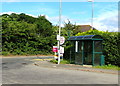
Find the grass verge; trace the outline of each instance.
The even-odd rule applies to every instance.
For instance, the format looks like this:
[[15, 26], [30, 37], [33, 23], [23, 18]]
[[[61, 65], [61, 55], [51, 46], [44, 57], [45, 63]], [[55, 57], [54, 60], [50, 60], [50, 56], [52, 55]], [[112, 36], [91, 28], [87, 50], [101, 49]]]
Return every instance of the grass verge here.
[[92, 67], [94, 68], [107, 69], [116, 70], [120, 70], [120, 67], [114, 65], [108, 64], [109, 65], [97, 66]]
[[[61, 59], [60, 64], [69, 64], [71, 63], [67, 60], [62, 60]], [[56, 60], [51, 60], [50, 62], [57, 64], [59, 62]]]
[[[93, 68], [108, 69], [113, 70], [120, 70], [120, 67], [114, 65], [108, 64], [110, 65], [97, 66], [93, 66]], [[69, 64], [71, 63], [67, 60], [61, 60], [60, 64]], [[56, 60], [51, 60], [50, 62], [57, 64], [59, 62]]]

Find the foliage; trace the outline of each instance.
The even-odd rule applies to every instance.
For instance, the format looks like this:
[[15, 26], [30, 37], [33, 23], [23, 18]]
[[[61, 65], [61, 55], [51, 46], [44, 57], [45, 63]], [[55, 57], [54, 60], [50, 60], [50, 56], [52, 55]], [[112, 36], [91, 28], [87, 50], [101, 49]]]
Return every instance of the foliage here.
[[107, 32], [96, 30], [89, 30], [89, 31], [81, 33], [76, 34], [76, 36], [89, 35], [101, 35], [103, 38], [103, 49], [104, 47], [103, 52], [105, 56], [105, 63], [108, 64], [116, 65], [120, 66], [120, 58], [119, 49], [120, 49], [118, 45], [120, 42], [120, 33], [118, 32], [111, 32], [105, 31]]
[[37, 54], [48, 54], [52, 53], [52, 47], [56, 41], [55, 40], [55, 29], [57, 29], [53, 27], [51, 22], [48, 21], [45, 17], [46, 16], [40, 16], [37, 18], [35, 18], [31, 16], [27, 15], [23, 13], [19, 14], [12, 13], [11, 15], [5, 14], [1, 15], [0, 18], [2, 18], [2, 52], [3, 50], [2, 54], [5, 55], [13, 54], [14, 55], [20, 55]]
[[65, 48], [64, 52], [65, 51], [64, 55], [64, 59], [67, 59], [68, 60], [70, 56], [69, 57], [70, 53], [70, 49], [72, 45], [73, 46], [70, 41], [67, 41], [69, 37], [74, 35], [76, 33], [75, 29], [76, 31], [77, 26], [74, 24], [72, 24], [69, 20], [68, 23], [65, 23], [63, 28], [62, 29], [63, 34], [62, 35], [66, 38], [66, 42], [64, 43], [65, 47], [64, 50]]
[[[66, 39], [66, 41], [69, 37], [74, 35], [75, 33], [74, 32], [75, 28], [76, 28], [78, 27], [74, 24], [72, 24], [69, 20], [68, 23], [64, 23], [64, 27], [61, 28], [61, 36], [64, 36]], [[67, 40], [65, 44], [65, 45], [68, 44]]]
[[[72, 36], [74, 34], [73, 32], [76, 26], [76, 25], [74, 25], [69, 20], [68, 23], [64, 23], [64, 28], [63, 29], [64, 31], [61, 31], [64, 32], [64, 34], [63, 35], [66, 34], [67, 37], [69, 37]], [[66, 33], [65, 33], [66, 32]]]

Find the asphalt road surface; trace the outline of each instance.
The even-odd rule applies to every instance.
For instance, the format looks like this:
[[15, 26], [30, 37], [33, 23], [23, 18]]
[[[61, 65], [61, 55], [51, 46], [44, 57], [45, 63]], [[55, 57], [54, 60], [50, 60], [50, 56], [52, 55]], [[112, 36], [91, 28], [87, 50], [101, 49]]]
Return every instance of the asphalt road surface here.
[[[75, 70], [61, 69], [44, 67], [39, 65], [39, 66], [34, 65], [34, 62], [35, 64], [36, 60], [31, 60], [39, 57], [22, 57], [20, 58], [3, 58], [2, 61], [2, 83], [5, 84], [118, 84], [118, 75], [116, 74], [99, 73], [95, 72], [90, 72]], [[47, 56], [46, 58], [48, 58]]]

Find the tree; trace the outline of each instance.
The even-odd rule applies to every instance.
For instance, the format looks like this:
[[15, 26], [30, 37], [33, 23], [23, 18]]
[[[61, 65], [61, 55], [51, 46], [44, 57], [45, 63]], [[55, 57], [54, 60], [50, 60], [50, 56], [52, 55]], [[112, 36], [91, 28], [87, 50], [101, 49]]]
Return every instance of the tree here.
[[31, 16], [27, 15], [23, 13], [19, 14], [12, 13], [11, 15], [3, 14], [5, 15], [0, 16], [1, 19], [2, 17], [2, 27], [3, 29], [2, 34], [3, 54], [7, 54], [5, 53], [12, 54], [44, 54], [51, 53], [52, 49], [51, 51], [53, 45], [55, 41], [55, 33], [54, 35], [55, 30], [52, 25], [52, 23], [48, 21], [45, 17], [46, 16], [40, 16], [37, 18], [35, 18]]

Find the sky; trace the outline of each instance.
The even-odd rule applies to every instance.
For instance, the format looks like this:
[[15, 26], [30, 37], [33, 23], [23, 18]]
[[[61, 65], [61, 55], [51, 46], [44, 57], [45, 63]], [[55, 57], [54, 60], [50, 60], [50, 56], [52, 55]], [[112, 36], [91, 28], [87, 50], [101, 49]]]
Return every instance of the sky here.
[[[30, 2], [25, 2], [18, 0], [3, 0], [2, 3], [2, 9], [0, 13], [1, 14], [5, 14], [18, 13], [16, 14], [24, 13], [28, 15], [30, 15], [34, 17], [38, 17], [40, 15], [45, 15], [48, 20], [54, 25], [59, 25], [59, 3], [58, 1], [48, 2], [36, 2], [38, 1]], [[98, 0], [98, 2], [96, 1], [94, 1], [93, 12], [93, 27], [94, 27], [99, 30], [104, 31], [109, 31], [111, 32], [118, 31], [118, 4], [117, 0], [116, 2], [110, 1], [112, 2], [101, 2]], [[68, 2], [63, 1], [62, 4], [62, 13], [61, 18], [62, 22], [62, 26], [64, 26], [65, 21], [67, 23], [69, 19], [70, 20], [72, 24], [81, 25], [91, 25], [92, 11], [92, 2], [81, 1], [81, 2]]]

